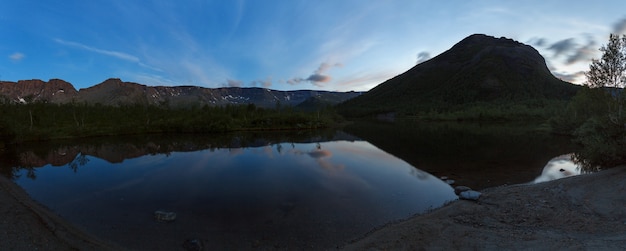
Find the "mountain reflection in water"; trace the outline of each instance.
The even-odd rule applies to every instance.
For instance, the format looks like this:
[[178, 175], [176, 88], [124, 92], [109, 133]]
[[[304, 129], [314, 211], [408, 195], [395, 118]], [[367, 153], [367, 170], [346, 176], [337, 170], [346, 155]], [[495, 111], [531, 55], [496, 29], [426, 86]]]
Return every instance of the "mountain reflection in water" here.
[[[360, 236], [384, 224], [420, 213], [457, 198], [449, 185], [364, 141], [343, 133], [324, 135], [310, 135], [295, 139], [265, 138], [237, 135], [220, 143], [213, 141], [202, 141], [198, 135], [188, 141], [163, 142], [156, 138], [137, 144], [114, 142], [91, 145], [55, 145], [51, 151], [36, 150], [15, 152], [20, 165], [14, 165], [9, 174], [35, 199], [70, 221], [89, 232], [127, 247], [146, 250], [179, 248], [187, 239], [198, 239], [213, 249], [254, 249], [258, 248], [327, 249]], [[171, 211], [177, 214], [176, 220], [169, 223], [156, 222], [152, 217], [155, 210]], [[35, 165], [47, 162], [61, 165], [45, 164], [41, 168]]]
[[537, 125], [523, 123], [519, 124], [436, 122], [426, 122], [411, 120], [399, 120], [394, 123], [376, 122], [368, 122], [354, 123], [345, 128], [346, 132], [359, 137], [369, 142], [383, 150], [400, 158], [417, 168], [439, 177], [445, 176], [456, 181], [455, 185], [461, 185], [468, 186], [476, 190], [508, 184], [518, 184], [531, 182], [541, 173], [543, 168], [549, 160], [557, 156], [577, 151], [579, 146], [571, 141], [570, 137], [554, 135], [542, 130], [537, 130]]

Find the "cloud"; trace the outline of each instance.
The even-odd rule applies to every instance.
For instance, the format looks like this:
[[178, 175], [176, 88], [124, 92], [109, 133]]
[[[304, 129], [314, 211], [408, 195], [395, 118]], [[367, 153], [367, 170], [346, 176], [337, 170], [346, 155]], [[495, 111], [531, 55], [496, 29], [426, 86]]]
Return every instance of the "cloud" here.
[[285, 82], [291, 85], [295, 85], [300, 83], [304, 81], [305, 81], [305, 79], [299, 78], [293, 78], [288, 80]]
[[19, 52], [16, 52], [10, 55], [9, 54], [9, 58], [13, 61], [16, 62], [20, 61], [25, 58], [25, 55], [24, 54]]
[[66, 41], [61, 39], [55, 39], [55, 43], [56, 42], [63, 45], [70, 46], [97, 53], [108, 56], [114, 57], [123, 60], [133, 62], [140, 63], [140, 61], [138, 57], [125, 53], [116, 51], [106, 50], [96, 48], [79, 43], [70, 41]]
[[327, 150], [326, 150], [316, 149], [318, 150], [314, 150], [307, 153], [310, 156], [317, 159], [322, 158], [331, 157], [333, 153]]
[[256, 80], [251, 82], [251, 86], [255, 87], [259, 86], [258, 87], [268, 88], [272, 86], [272, 80], [273, 79], [269, 78], [265, 80]]
[[345, 165], [341, 164], [335, 164], [331, 162], [331, 157], [333, 156], [332, 152], [331, 152], [327, 150], [317, 149], [309, 152], [305, 152], [298, 150], [293, 151], [293, 153], [297, 155], [306, 154], [315, 159], [319, 166], [324, 169], [328, 171], [334, 171], [341, 170], [345, 168]]
[[543, 38], [539, 38], [535, 37], [533, 38], [532, 38], [526, 43], [539, 47], [544, 47], [548, 43], [547, 39]]
[[327, 75], [317, 74], [316, 73], [311, 75], [305, 80], [309, 81], [314, 82], [327, 82], [331, 80], [331, 77]]
[[315, 73], [321, 74], [325, 72], [331, 68], [334, 67], [340, 67], [344, 66], [340, 63], [330, 64], [325, 62], [320, 65]]
[[[574, 38], [570, 38], [564, 39], [554, 43], [547, 48], [547, 50], [553, 51], [553, 59], [562, 55], [564, 56], [564, 62], [562, 63], [569, 65], [581, 62], [584, 63], [588, 63], [598, 52], [597, 43], [594, 39], [590, 34], [585, 34], [587, 38], [587, 43], [582, 46], [576, 43]], [[534, 39], [530, 41], [538, 41]]]
[[622, 34], [626, 34], [626, 18], [624, 18], [618, 21], [618, 22], [614, 24], [613, 28], [613, 32], [611, 33], [620, 35]]
[[323, 87], [321, 83], [324, 83], [329, 82], [332, 78], [328, 75], [324, 74], [331, 68], [336, 67], [340, 67], [343, 65], [339, 63], [333, 64], [331, 64], [324, 62], [318, 68], [314, 73], [307, 78], [305, 80], [310, 82], [317, 86]]
[[430, 53], [424, 51], [417, 54], [417, 60], [416, 64], [419, 64], [430, 59], [431, 58]]
[[569, 56], [566, 61], [566, 64], [573, 64], [579, 62], [588, 62], [594, 57], [598, 50], [597, 47], [596, 43], [590, 36], [588, 43], [584, 46], [577, 48], [572, 55]]
[[576, 45], [573, 38], [569, 38], [567, 39], [561, 40], [553, 44], [549, 47], [546, 49], [551, 50], [554, 52], [554, 57], [557, 57], [562, 54], [566, 54], [570, 51], [574, 49]]
[[238, 80], [227, 79], [227, 81], [226, 85], [229, 87], [242, 87], [243, 82]]
[[324, 87], [323, 83], [331, 82], [329, 81], [333, 78], [325, 73], [331, 68], [336, 67], [340, 67], [344, 66], [340, 63], [330, 64], [325, 62], [319, 65], [318, 70], [315, 70], [313, 74], [306, 78], [297, 77], [286, 81], [288, 84], [293, 85], [299, 84], [303, 82], [309, 82], [318, 87]]
[[339, 80], [337, 85], [341, 87], [342, 90], [347, 90], [362, 89], [369, 90], [374, 87], [383, 82], [397, 75], [397, 72], [393, 71], [381, 71], [377, 72], [370, 72], [359, 74], [357, 74], [347, 77], [344, 79]]

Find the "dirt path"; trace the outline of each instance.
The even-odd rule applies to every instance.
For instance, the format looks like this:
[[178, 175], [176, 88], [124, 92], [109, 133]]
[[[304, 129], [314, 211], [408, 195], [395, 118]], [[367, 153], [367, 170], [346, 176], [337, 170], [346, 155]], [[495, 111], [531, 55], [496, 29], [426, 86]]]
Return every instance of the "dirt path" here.
[[466, 201], [457, 201], [425, 215], [417, 216], [402, 222], [389, 225], [371, 233], [365, 237], [344, 247], [348, 250], [626, 250], [626, 166], [593, 174], [577, 176], [535, 185], [520, 185], [487, 189], [478, 202]]
[[99, 240], [76, 229], [68, 223], [31, 199], [24, 190], [14, 183], [4, 177], [0, 176], [0, 250], [121, 250], [120, 248]]

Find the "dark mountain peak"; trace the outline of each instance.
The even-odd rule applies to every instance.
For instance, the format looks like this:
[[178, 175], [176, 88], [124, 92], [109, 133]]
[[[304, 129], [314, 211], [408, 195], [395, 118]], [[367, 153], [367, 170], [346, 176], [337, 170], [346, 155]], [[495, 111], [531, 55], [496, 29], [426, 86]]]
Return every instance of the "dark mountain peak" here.
[[110, 89], [110, 88], [131, 87], [145, 87], [145, 85], [140, 84], [132, 82], [125, 82], [118, 78], [110, 78], [100, 83], [85, 89], [96, 88], [94, 89], [105, 88]]
[[110, 78], [99, 84], [102, 85], [118, 85], [118, 86], [123, 84], [124, 83], [121, 79], [117, 78]]
[[33, 79], [29, 80], [19, 80], [16, 84], [24, 88], [30, 88], [28, 87], [39, 88], [61, 88], [69, 90], [75, 90], [75, 88], [69, 83], [63, 80], [59, 79], [51, 79], [47, 82], [44, 81], [39, 79]]
[[464, 46], [475, 46], [473, 45], [482, 46], [498, 45], [501, 46], [525, 46], [525, 44], [519, 42], [509, 38], [504, 37], [496, 38], [496, 37], [483, 34], [474, 34], [465, 38], [452, 47], [453, 48], [459, 46], [463, 47]]
[[397, 111], [409, 113], [417, 113], [421, 111], [438, 110], [448, 110], [468, 104], [473, 104], [483, 102], [507, 102], [537, 99], [565, 99], [570, 97], [576, 92], [576, 87], [569, 83], [560, 80], [554, 77], [546, 66], [545, 59], [532, 47], [508, 38], [497, 38], [481, 34], [475, 34], [469, 36], [457, 43], [448, 50], [437, 56], [413, 67], [407, 71], [377, 86], [367, 93], [346, 103], [343, 107], [361, 110], [366, 113]]
[[148, 86], [130, 82], [125, 82], [118, 78], [110, 78], [100, 83], [88, 88], [80, 89], [78, 97], [78, 101], [89, 103], [98, 103], [106, 105], [139, 104], [144, 104], [153, 103], [147, 97]]
[[[507, 60], [522, 61], [526, 60], [535, 65], [545, 65], [545, 60], [533, 47], [505, 37], [498, 38], [491, 36], [480, 34], [473, 34], [462, 40], [443, 53], [436, 57], [442, 60], [436, 64], [446, 63], [477, 63], [484, 59], [493, 59], [499, 57]], [[544, 70], [549, 72], [547, 66]]]
[[70, 83], [61, 79], [50, 79], [48, 82], [48, 84], [52, 85], [66, 88], [75, 89], [73, 85]]

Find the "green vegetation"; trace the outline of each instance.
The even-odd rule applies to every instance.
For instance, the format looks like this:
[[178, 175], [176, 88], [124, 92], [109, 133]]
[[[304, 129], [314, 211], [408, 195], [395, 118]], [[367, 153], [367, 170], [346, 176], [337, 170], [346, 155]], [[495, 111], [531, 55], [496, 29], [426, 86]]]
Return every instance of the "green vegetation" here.
[[0, 136], [3, 142], [94, 136], [152, 133], [201, 133], [254, 130], [305, 129], [327, 127], [342, 119], [330, 109], [309, 113], [295, 110], [290, 107], [281, 107], [277, 109], [265, 109], [259, 108], [252, 104], [239, 106], [230, 105], [219, 107], [210, 106], [183, 108], [167, 108], [163, 106], [129, 105], [116, 106], [90, 105], [80, 103], [62, 104], [39, 103], [19, 104], [5, 102], [0, 105]]
[[421, 120], [446, 121], [531, 121], [542, 122], [555, 115], [565, 107], [567, 106], [567, 101], [540, 99], [527, 100], [516, 102], [479, 102], [438, 109], [432, 109], [428, 112], [424, 112], [408, 115], [419, 118]]
[[577, 157], [585, 170], [592, 170], [626, 164], [626, 116], [623, 111], [623, 105], [625, 101], [624, 88], [626, 84], [626, 35], [620, 37], [616, 35], [611, 35], [607, 46], [600, 47], [603, 54], [602, 58], [598, 60], [593, 60], [589, 70], [586, 74], [588, 80], [586, 88], [582, 88], [570, 102], [566, 110], [559, 116], [551, 120], [551, 126], [557, 132], [575, 135], [577, 141], [584, 147], [577, 153]]
[[567, 107], [569, 101], [560, 99], [530, 98], [524, 100], [514, 101], [502, 100], [470, 102], [462, 104], [444, 104], [442, 103], [438, 106], [436, 102], [429, 104], [408, 103], [403, 105], [399, 103], [400, 109], [386, 108], [382, 106], [375, 109], [363, 108], [358, 106], [352, 107], [340, 107], [341, 114], [346, 117], [351, 118], [356, 118], [373, 117], [382, 114], [387, 114], [392, 113], [399, 117], [416, 118], [421, 120], [436, 121], [525, 121], [529, 120], [536, 121], [546, 121], [550, 118], [558, 114]]

